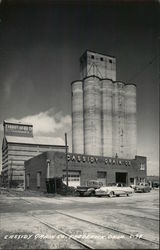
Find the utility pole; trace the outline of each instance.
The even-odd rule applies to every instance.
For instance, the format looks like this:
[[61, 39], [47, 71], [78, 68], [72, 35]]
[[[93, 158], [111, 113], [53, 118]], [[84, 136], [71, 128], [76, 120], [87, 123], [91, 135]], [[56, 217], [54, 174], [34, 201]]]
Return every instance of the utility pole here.
[[12, 179], [13, 173], [12, 162], [12, 158], [11, 160], [10, 173], [9, 172], [10, 177], [9, 186], [11, 189], [12, 185]]
[[[47, 171], [46, 178], [48, 185], [48, 191], [50, 194], [51, 190], [50, 175], [50, 166], [51, 160], [49, 159], [46, 160], [47, 164]], [[56, 181], [55, 172], [55, 168], [54, 170], [54, 192], [56, 195]]]
[[24, 181], [23, 186], [25, 191], [26, 187], [26, 179], [25, 181], [26, 176], [25, 171], [25, 167], [24, 169]]
[[65, 144], [66, 158], [66, 179], [67, 191], [68, 189], [68, 161], [67, 156], [68, 152], [67, 143], [67, 133], [65, 133]]
[[49, 181], [50, 175], [50, 160], [48, 159], [46, 160], [47, 164], [47, 175], [46, 177]]

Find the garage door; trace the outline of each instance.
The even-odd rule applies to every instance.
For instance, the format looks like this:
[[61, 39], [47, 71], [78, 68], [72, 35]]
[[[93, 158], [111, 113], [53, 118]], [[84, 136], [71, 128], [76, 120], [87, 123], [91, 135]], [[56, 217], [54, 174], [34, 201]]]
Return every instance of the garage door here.
[[[68, 185], [71, 186], [76, 187], [80, 185], [80, 172], [76, 171], [71, 171], [73, 172], [69, 171], [68, 174]], [[63, 175], [63, 183], [67, 184], [66, 183], [66, 173], [64, 170]]]

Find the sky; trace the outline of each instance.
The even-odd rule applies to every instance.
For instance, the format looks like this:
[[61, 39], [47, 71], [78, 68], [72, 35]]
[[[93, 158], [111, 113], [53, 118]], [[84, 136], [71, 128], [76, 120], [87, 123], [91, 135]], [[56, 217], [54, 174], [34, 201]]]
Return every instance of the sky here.
[[[64, 141], [64, 133], [67, 132], [70, 151], [71, 151], [71, 90], [70, 83], [80, 78], [80, 72], [79, 59], [86, 49], [92, 50], [97, 52], [115, 56], [117, 60], [117, 80], [134, 83], [137, 85], [137, 155], [147, 156], [148, 175], [159, 175], [159, 91], [160, 69], [160, 6], [159, 1], [81, 1], [76, 0], [72, 1], [38, 1], [12, 0], [8, 1], [0, 0], [0, 12], [0, 142], [2, 145], [3, 131], [2, 125], [3, 120], [16, 121], [21, 121], [33, 124], [35, 136], [51, 136], [58, 140]], [[0, 155], [0, 169], [1, 167], [1, 153]]]

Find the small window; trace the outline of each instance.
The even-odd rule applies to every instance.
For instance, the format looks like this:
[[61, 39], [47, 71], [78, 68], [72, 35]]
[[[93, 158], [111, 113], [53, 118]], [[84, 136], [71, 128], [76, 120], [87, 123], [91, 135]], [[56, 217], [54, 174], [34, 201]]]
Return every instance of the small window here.
[[102, 171], [98, 171], [97, 174], [97, 178], [106, 178], [106, 172]]
[[94, 59], [94, 55], [91, 55], [91, 58]]
[[112, 63], [112, 61], [113, 60], [109, 59], [109, 62]]
[[41, 174], [41, 172], [37, 172], [37, 188], [40, 188]]
[[103, 57], [101, 57], [100, 60], [103, 61]]

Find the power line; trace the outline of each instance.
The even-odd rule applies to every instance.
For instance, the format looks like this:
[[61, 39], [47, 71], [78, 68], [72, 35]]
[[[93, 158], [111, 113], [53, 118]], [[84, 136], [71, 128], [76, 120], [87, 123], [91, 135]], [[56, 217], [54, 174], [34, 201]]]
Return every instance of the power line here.
[[129, 82], [133, 81], [133, 80], [145, 71], [147, 67], [148, 68], [151, 64], [152, 65], [154, 61], [158, 58], [158, 55], [156, 55], [153, 59], [148, 62], [140, 71], [132, 76], [129, 80]]

